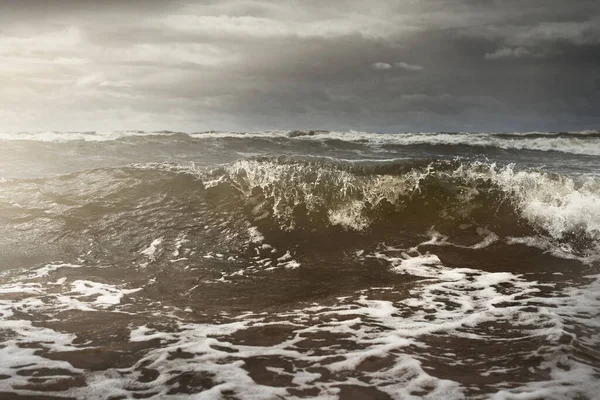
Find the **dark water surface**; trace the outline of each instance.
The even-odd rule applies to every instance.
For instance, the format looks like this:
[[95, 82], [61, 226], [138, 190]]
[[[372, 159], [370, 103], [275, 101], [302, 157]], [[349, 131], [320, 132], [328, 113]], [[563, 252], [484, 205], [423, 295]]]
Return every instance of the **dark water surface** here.
[[131, 399], [136, 398], [261, 399], [298, 398], [343, 399], [595, 399], [600, 391], [600, 138], [599, 132], [506, 134], [459, 133], [403, 134], [260, 132], [250, 134], [145, 132], [77, 133], [46, 132], [0, 136], [0, 399], [24, 398]]

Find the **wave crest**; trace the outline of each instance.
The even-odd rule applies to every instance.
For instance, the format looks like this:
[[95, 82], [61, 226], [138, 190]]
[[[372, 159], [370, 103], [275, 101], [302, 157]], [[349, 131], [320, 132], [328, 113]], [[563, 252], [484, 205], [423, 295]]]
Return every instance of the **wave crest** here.
[[302, 219], [315, 223], [324, 223], [358, 231], [362, 231], [385, 219], [398, 219], [408, 221], [420, 216], [427, 223], [462, 223], [482, 218], [488, 223], [501, 223], [501, 219], [513, 212], [514, 224], [524, 221], [535, 230], [542, 231], [556, 239], [600, 239], [600, 179], [593, 177], [568, 177], [539, 170], [518, 170], [514, 165], [502, 166], [480, 162], [440, 161], [425, 163], [357, 163], [281, 157], [243, 160], [212, 171], [204, 177], [205, 187], [215, 189], [224, 185], [235, 188], [251, 206], [251, 213], [257, 221], [271, 215], [286, 229], [295, 229]]

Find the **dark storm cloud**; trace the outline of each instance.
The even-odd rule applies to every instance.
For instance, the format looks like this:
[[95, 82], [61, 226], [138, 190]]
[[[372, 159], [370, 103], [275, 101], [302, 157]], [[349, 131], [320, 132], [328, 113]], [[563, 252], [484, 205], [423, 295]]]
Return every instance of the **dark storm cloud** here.
[[596, 1], [521, 0], [493, 1], [454, 0], [338, 1], [151, 1], [25, 0], [18, 2], [0, 0], [0, 114], [5, 130], [52, 129], [220, 129], [317, 128], [377, 130], [479, 130], [584, 129], [600, 125], [600, 118], [593, 111], [600, 108], [600, 7]]

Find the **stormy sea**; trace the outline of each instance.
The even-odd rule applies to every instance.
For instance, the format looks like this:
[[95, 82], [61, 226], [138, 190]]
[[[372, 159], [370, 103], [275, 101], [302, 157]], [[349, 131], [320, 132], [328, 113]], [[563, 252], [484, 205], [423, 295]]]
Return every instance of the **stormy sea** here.
[[458, 132], [381, 134], [358, 132], [292, 131], [187, 133], [126, 131], [122, 132], [41, 132], [0, 135], [0, 399], [489, 399], [597, 399], [600, 392], [600, 132], [462, 133]]

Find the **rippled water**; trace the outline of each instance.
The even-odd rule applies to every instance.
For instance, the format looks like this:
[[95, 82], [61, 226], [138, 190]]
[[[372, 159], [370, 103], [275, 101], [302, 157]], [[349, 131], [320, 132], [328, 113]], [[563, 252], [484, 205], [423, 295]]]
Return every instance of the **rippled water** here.
[[156, 133], [135, 132], [85, 133], [42, 132], [0, 136], [0, 398], [184, 398], [267, 399], [271, 398], [594, 399], [600, 387], [600, 136], [599, 132], [504, 134], [462, 133], [414, 134], [374, 134], [354, 132]]

